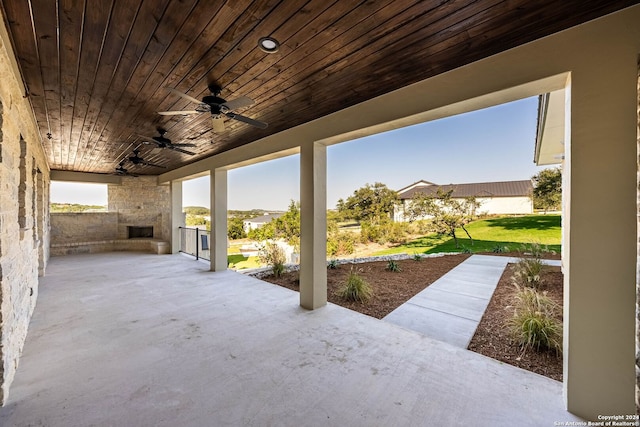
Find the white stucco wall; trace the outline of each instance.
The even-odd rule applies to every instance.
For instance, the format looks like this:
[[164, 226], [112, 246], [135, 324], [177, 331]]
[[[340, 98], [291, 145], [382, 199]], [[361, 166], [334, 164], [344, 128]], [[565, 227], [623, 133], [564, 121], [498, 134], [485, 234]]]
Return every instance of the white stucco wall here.
[[480, 198], [476, 199], [480, 202], [479, 213], [485, 213], [490, 215], [509, 214], [533, 214], [533, 203], [530, 197], [495, 197], [493, 198]]
[[[477, 211], [478, 214], [495, 215], [506, 215], [533, 214], [533, 201], [528, 197], [495, 197], [493, 198], [476, 198], [480, 205]], [[403, 205], [398, 205], [394, 208], [393, 219], [396, 222], [404, 222], [408, 221], [404, 214], [406, 209], [410, 204], [412, 200], [405, 200]]]

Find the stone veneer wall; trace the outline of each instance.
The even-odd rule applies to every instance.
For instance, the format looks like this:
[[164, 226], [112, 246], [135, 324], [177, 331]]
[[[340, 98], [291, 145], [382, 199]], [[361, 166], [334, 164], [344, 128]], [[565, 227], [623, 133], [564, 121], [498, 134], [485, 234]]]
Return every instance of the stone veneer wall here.
[[94, 213], [51, 213], [51, 245], [67, 244], [81, 242], [94, 242], [115, 239], [117, 235], [118, 223], [118, 214], [110, 212]]
[[169, 185], [158, 185], [156, 176], [127, 177], [123, 176], [121, 185], [108, 184], [108, 213], [117, 213], [118, 219], [116, 239], [127, 239], [128, 235], [127, 226], [153, 226], [153, 238], [167, 241], [171, 240], [171, 194]]
[[0, 403], [4, 404], [7, 400], [9, 387], [14, 377], [27, 333], [27, 329], [36, 303], [38, 292], [38, 277], [44, 275], [49, 254], [49, 192], [50, 174], [38, 131], [28, 99], [23, 96], [24, 92], [7, 39], [3, 36], [0, 40], [0, 126]]

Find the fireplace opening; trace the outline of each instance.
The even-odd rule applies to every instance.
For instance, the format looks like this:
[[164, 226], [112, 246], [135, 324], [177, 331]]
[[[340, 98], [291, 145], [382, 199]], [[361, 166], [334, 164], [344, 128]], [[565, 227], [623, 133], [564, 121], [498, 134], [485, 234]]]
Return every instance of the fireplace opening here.
[[139, 238], [153, 238], [153, 226], [128, 226], [128, 239]]

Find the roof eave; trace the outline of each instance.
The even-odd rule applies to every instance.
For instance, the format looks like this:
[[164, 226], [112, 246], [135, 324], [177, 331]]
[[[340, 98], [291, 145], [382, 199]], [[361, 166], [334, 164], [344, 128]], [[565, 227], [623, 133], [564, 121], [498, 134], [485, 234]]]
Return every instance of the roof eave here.
[[539, 95], [537, 125], [534, 156], [534, 163], [539, 166], [561, 164], [564, 157], [565, 120], [566, 94], [565, 89]]

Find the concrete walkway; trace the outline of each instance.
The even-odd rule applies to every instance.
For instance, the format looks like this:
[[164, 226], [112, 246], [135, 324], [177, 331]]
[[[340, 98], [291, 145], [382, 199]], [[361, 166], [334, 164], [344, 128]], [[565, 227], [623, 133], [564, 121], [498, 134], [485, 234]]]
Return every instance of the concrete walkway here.
[[[517, 258], [499, 256], [473, 255], [385, 317], [383, 320], [420, 333], [426, 336], [466, 349], [470, 342], [491, 298], [504, 269], [508, 263], [517, 262]], [[560, 265], [560, 261], [546, 260], [545, 263], [552, 265]]]

